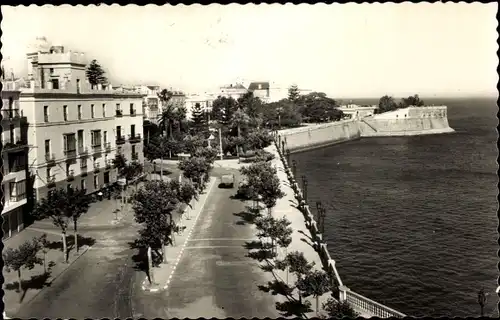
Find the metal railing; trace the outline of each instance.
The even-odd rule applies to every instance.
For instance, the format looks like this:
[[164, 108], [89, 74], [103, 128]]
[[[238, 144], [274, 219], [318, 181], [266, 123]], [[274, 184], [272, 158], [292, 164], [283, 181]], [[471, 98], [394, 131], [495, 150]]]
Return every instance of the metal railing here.
[[46, 153], [45, 155], [45, 159], [47, 163], [51, 162], [55, 162], [55, 160], [56, 158], [54, 153]]
[[48, 188], [55, 186], [56, 182], [56, 179], [55, 175], [52, 175], [47, 178], [47, 187], [50, 187]]
[[88, 148], [83, 146], [78, 146], [78, 154], [81, 155], [87, 155], [88, 153]]
[[111, 143], [110, 142], [106, 142], [104, 143], [106, 151], [110, 151], [111, 149]]
[[4, 120], [9, 119], [9, 120], [14, 119], [19, 119], [21, 116], [19, 110], [20, 109], [2, 109], [1, 111], [2, 117]]
[[69, 181], [74, 180], [74, 170], [69, 170], [67, 173], [67, 180]]
[[125, 137], [120, 135], [119, 135], [117, 136], [116, 137], [116, 144], [124, 144], [125, 142]]
[[136, 110], [134, 109], [130, 109], [130, 116], [136, 116], [137, 114]]
[[97, 144], [93, 144], [92, 147], [94, 150], [95, 151], [100, 151], [102, 149], [102, 145], [100, 142]]
[[22, 200], [26, 199], [26, 193], [22, 193], [24, 194], [10, 195], [10, 197], [9, 201], [12, 202], [18, 202]]
[[95, 172], [99, 172], [100, 170], [100, 163], [93, 163], [94, 171]]
[[116, 110], [116, 117], [122, 117], [123, 115], [122, 110]]
[[141, 134], [137, 134], [133, 135], [129, 135], [129, 142], [134, 143], [132, 142], [137, 142], [141, 141]]
[[138, 158], [138, 153], [136, 152], [134, 153], [132, 153], [132, 160], [137, 160]]
[[76, 149], [72, 149], [70, 150], [66, 149], [65, 151], [64, 149], [64, 153], [66, 157], [67, 158], [75, 158], [77, 153], [76, 154]]

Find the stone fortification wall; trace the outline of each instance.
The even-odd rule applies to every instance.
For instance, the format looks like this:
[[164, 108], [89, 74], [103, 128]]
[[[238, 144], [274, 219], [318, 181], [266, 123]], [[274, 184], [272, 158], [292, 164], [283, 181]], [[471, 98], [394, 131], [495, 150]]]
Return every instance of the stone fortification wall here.
[[284, 130], [279, 133], [286, 142], [287, 148], [292, 152], [298, 152], [348, 141], [365, 137], [403, 136], [448, 133], [455, 132], [449, 126], [446, 106], [430, 106], [428, 107], [411, 107], [381, 114], [352, 120], [347, 120], [292, 129]]

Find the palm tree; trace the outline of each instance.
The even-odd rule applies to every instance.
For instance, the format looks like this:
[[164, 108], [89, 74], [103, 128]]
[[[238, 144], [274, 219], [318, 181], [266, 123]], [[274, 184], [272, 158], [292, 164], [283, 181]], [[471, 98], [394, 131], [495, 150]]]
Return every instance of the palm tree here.
[[158, 92], [158, 96], [162, 104], [162, 113], [160, 117], [159, 125], [164, 128], [164, 132], [166, 132], [168, 136], [169, 129], [170, 127], [170, 137], [171, 135], [171, 127], [170, 125], [172, 121], [173, 117], [174, 106], [170, 103], [169, 103], [172, 97], [172, 92], [166, 89], [163, 89], [159, 94]]
[[[233, 115], [231, 120], [233, 127], [237, 125], [237, 130], [238, 138], [242, 137], [241, 136], [241, 128], [242, 126], [246, 126], [250, 121], [250, 119], [248, 115], [244, 113], [241, 109], [238, 109]], [[239, 146], [237, 146], [237, 154], [239, 158]]]
[[181, 132], [182, 125], [186, 119], [187, 114], [187, 110], [185, 106], [181, 106], [174, 110], [173, 115], [173, 119], [177, 122], [178, 126], [178, 133], [180, 136]]

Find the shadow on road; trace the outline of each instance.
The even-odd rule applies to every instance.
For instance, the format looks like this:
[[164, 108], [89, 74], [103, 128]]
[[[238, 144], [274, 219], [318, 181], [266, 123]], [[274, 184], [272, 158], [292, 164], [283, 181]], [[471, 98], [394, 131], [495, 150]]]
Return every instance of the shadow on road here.
[[261, 216], [261, 214], [257, 212], [258, 213], [246, 211], [242, 211], [238, 213], [233, 213], [234, 216], [237, 216], [241, 218], [241, 220], [237, 221], [236, 224], [238, 225], [242, 225], [251, 224], [255, 223], [256, 219]]
[[[20, 303], [22, 302], [26, 294], [29, 289], [33, 289], [40, 290], [46, 287], [50, 286], [51, 283], [47, 281], [51, 274], [50, 270], [48, 272], [38, 275], [31, 276], [30, 280], [21, 280], [22, 293], [20, 297]], [[15, 290], [19, 293], [19, 281], [14, 281], [16, 282], [9, 283], [5, 285], [5, 290]]]
[[[95, 238], [78, 235], [78, 249], [85, 245], [90, 247], [90, 246], [94, 245], [96, 241]], [[65, 258], [68, 258], [71, 251], [75, 249], [75, 239], [74, 235], [67, 235], [66, 237], [67, 251], [67, 257]], [[58, 250], [63, 251], [63, 244], [62, 240], [58, 240], [60, 241], [52, 241], [47, 243], [46, 248], [54, 250]]]

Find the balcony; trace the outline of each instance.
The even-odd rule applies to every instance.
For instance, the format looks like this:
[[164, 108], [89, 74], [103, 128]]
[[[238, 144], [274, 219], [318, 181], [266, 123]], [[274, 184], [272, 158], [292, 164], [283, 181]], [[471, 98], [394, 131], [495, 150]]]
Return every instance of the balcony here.
[[98, 163], [94, 163], [93, 165], [94, 169], [94, 173], [99, 173], [100, 171], [100, 164]]
[[122, 117], [123, 115], [122, 110], [116, 110], [116, 117]]
[[76, 149], [68, 149], [64, 150], [64, 152], [66, 159], [71, 159], [76, 158], [77, 154]]
[[96, 152], [100, 152], [102, 150], [102, 146], [100, 142], [97, 144], [93, 144], [92, 147], [95, 153]]
[[46, 153], [45, 156], [45, 160], [48, 166], [49, 165], [55, 165], [55, 162], [56, 158], [54, 153]]
[[87, 147], [79, 146], [78, 147], [78, 154], [83, 157], [84, 156], [88, 156], [88, 149]]
[[129, 142], [132, 143], [136, 143], [141, 141], [141, 136], [140, 134], [137, 134], [133, 135], [129, 135]]
[[125, 143], [125, 137], [120, 135], [119, 134], [116, 138], [116, 143], [117, 145], [121, 145]]
[[107, 160], [106, 163], [106, 170], [108, 170], [112, 169], [113, 164], [112, 161], [113, 160]]
[[52, 188], [56, 186], [56, 180], [55, 175], [51, 175], [51, 176], [47, 178], [47, 186], [48, 188]]
[[20, 138], [16, 138], [16, 143], [9, 142], [5, 142], [3, 146], [3, 150], [6, 151], [13, 152], [18, 151], [26, 147], [27, 147], [27, 142], [20, 139]]
[[136, 152], [134, 153], [132, 153], [132, 160], [138, 160], [138, 153]]
[[19, 110], [20, 109], [2, 109], [1, 112], [3, 120], [17, 120], [21, 118], [21, 116]]
[[109, 142], [105, 142], [105, 148], [106, 152], [110, 152], [111, 150], [111, 143]]
[[69, 170], [67, 173], [67, 179], [65, 179], [69, 182], [74, 180], [74, 172], [73, 170]]
[[25, 164], [15, 164], [8, 169], [10, 169], [8, 173], [13, 173], [18, 172], [25, 171], [27, 167]]
[[26, 193], [23, 194], [11, 195], [10, 196], [9, 202], [18, 202], [23, 200], [26, 199]]
[[134, 109], [130, 109], [130, 116], [134, 116], [134, 118], [137, 114], [136, 110]]

